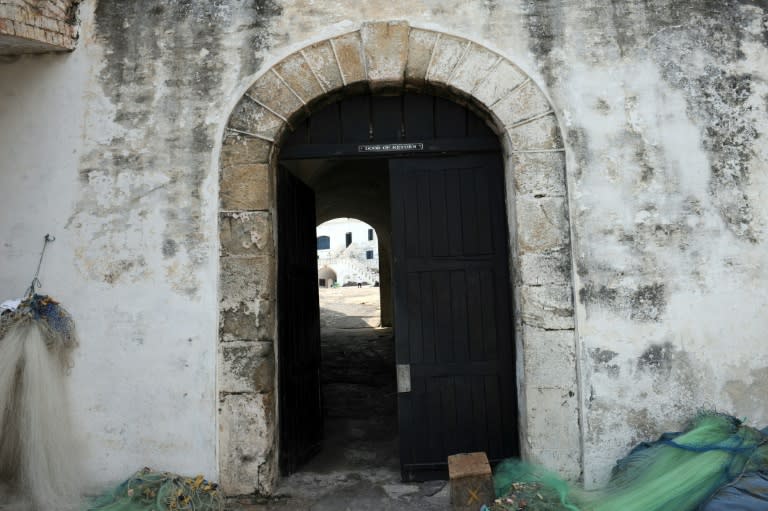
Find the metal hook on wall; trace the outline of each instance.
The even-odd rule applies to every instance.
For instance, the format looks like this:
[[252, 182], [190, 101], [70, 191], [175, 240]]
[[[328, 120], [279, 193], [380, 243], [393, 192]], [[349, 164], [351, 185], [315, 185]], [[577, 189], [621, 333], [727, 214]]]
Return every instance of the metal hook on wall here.
[[39, 279], [39, 275], [42, 264], [47, 247], [49, 243], [53, 242], [57, 238], [47, 233], [44, 237], [44, 244], [40, 256], [36, 271], [32, 280], [29, 288], [27, 294], [28, 298], [35, 294], [35, 289], [41, 287], [41, 283]]

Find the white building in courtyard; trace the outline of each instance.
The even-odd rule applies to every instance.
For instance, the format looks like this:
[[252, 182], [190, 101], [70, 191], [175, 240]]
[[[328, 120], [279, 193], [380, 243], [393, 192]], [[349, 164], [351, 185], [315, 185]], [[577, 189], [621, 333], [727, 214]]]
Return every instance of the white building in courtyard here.
[[329, 287], [335, 284], [342, 285], [362, 283], [373, 284], [379, 281], [379, 266], [378, 239], [374, 228], [365, 222], [351, 218], [338, 218], [321, 223], [317, 228], [318, 277], [320, 287]]

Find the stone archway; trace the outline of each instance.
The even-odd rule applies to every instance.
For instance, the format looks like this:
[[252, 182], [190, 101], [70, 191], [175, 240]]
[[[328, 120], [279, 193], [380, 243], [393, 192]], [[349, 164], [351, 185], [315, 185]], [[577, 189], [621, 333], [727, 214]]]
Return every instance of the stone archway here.
[[271, 493], [277, 478], [277, 436], [275, 281], [275, 169], [281, 138], [293, 120], [310, 114], [319, 105], [350, 90], [414, 89], [445, 96], [465, 104], [486, 118], [500, 137], [504, 151], [507, 206], [514, 299], [516, 331], [521, 447], [523, 456], [577, 479], [581, 470], [580, 429], [575, 324], [573, 311], [570, 236], [565, 179], [565, 155], [556, 116], [546, 96], [524, 72], [499, 54], [462, 37], [414, 27], [403, 21], [366, 23], [357, 30], [312, 44], [291, 54], [261, 74], [236, 105], [226, 127], [220, 156], [220, 324], [218, 386], [220, 480], [226, 494]]

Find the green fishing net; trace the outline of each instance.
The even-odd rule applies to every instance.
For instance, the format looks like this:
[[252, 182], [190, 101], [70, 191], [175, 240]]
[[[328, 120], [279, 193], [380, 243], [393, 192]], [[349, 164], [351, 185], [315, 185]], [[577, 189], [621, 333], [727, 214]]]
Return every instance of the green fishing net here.
[[201, 476], [190, 478], [167, 472], [155, 472], [148, 468], [144, 468], [136, 473], [112, 491], [95, 499], [88, 507], [88, 511], [224, 511], [224, 499], [216, 484], [208, 482]]
[[[492, 511], [526, 510], [581, 511], [694, 511], [721, 487], [743, 474], [768, 469], [768, 435], [745, 425], [736, 418], [723, 414], [709, 412], [698, 415], [684, 432], [664, 435], [656, 442], [641, 444], [617, 464], [607, 485], [600, 490], [586, 491], [573, 487], [550, 472], [518, 460], [506, 460], [495, 469], [494, 482], [498, 500], [489, 507]], [[527, 493], [524, 497], [525, 505], [514, 507], [514, 501], [519, 501], [521, 487]]]

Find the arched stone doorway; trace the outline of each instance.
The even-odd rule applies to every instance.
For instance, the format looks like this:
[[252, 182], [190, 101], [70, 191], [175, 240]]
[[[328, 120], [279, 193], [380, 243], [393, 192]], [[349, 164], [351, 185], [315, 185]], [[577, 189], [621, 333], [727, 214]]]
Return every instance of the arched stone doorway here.
[[219, 440], [220, 480], [228, 494], [270, 493], [277, 478], [278, 450], [274, 344], [276, 340], [275, 301], [275, 175], [280, 142], [295, 120], [310, 114], [328, 101], [352, 91], [369, 90], [373, 92], [407, 88], [439, 94], [464, 103], [487, 119], [502, 141], [510, 247], [510, 273], [512, 277], [516, 341], [520, 443], [523, 456], [556, 469], [567, 476], [578, 477], [581, 466], [579, 411], [575, 328], [573, 312], [570, 237], [565, 180], [565, 157], [556, 117], [546, 97], [522, 71], [504, 57], [472, 41], [444, 33], [411, 27], [406, 22], [376, 22], [294, 52], [264, 72], [235, 106], [225, 131], [220, 160], [220, 289]]
[[332, 287], [338, 280], [337, 273], [330, 267], [326, 265], [318, 269], [318, 277], [319, 281], [318, 283], [320, 287]]

